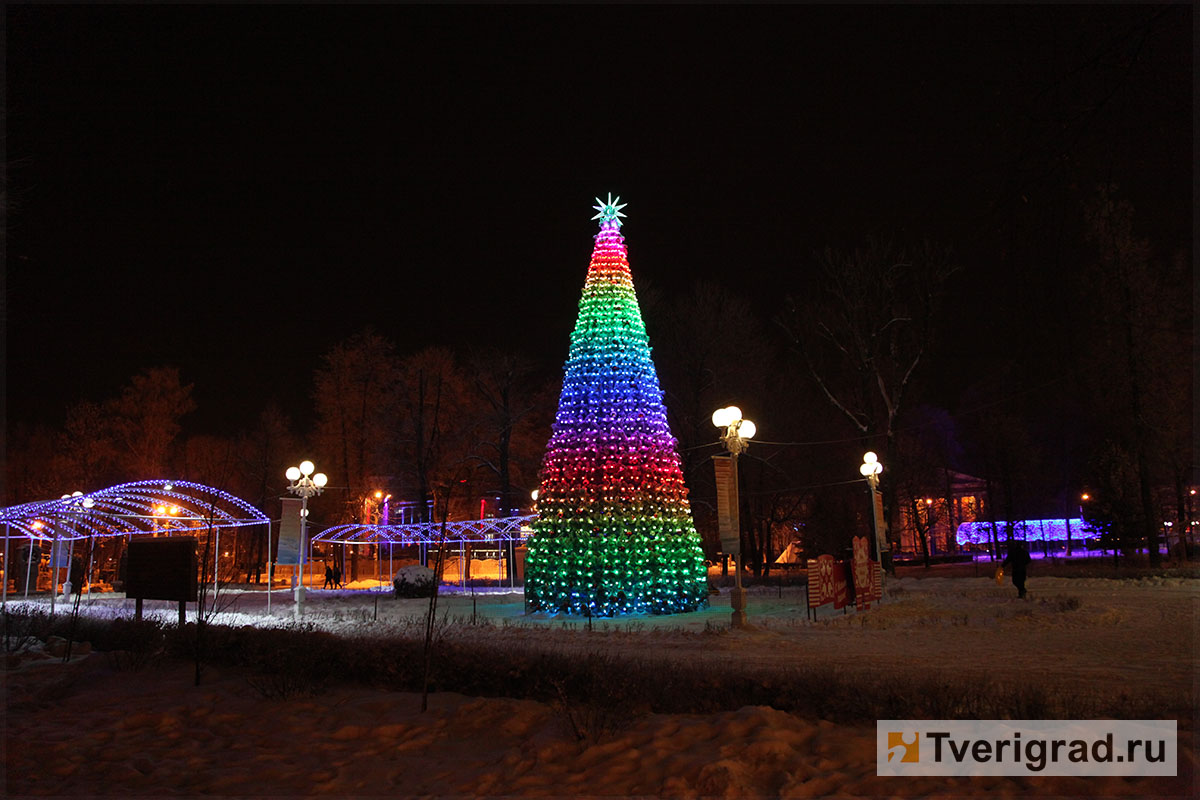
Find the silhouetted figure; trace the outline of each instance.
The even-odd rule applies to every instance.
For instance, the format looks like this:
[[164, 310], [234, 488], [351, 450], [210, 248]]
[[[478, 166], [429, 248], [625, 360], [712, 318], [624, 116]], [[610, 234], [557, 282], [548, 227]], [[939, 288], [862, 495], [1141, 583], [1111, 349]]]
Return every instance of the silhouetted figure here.
[[76, 554], [72, 559], [69, 570], [69, 578], [72, 588], [72, 594], [81, 594], [84, 582], [84, 566], [82, 558]]
[[341, 569], [337, 566], [333, 566], [333, 576], [334, 588], [344, 587], [342, 580], [342, 574]]
[[325, 568], [325, 576], [324, 580], [323, 589], [329, 589], [334, 577], [332, 567], [328, 565]]
[[1010, 570], [1012, 582], [1017, 589], [1019, 598], [1026, 598], [1026, 589], [1025, 584], [1027, 576], [1027, 568], [1032, 559], [1025, 547], [1024, 543], [1017, 541], [1009, 542], [1007, 555], [1001, 566]]

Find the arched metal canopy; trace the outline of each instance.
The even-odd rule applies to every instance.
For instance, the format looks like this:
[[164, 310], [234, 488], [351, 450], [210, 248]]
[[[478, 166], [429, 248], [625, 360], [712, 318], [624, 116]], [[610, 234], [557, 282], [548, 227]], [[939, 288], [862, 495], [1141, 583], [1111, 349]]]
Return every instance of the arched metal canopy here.
[[[398, 525], [382, 525], [348, 524], [331, 527], [311, 537], [313, 542], [353, 544], [388, 543], [399, 545], [426, 544], [436, 544], [442, 540], [443, 526], [439, 521]], [[537, 519], [536, 515], [449, 522], [445, 524], [445, 542], [492, 543], [507, 541], [522, 541], [532, 534], [532, 523]]]
[[94, 492], [55, 500], [30, 503], [0, 509], [0, 522], [8, 527], [9, 535], [17, 534], [35, 540], [66, 540], [195, 529], [210, 524], [216, 528], [269, 524], [267, 516], [241, 498], [202, 484], [186, 481], [157, 480], [123, 483]]

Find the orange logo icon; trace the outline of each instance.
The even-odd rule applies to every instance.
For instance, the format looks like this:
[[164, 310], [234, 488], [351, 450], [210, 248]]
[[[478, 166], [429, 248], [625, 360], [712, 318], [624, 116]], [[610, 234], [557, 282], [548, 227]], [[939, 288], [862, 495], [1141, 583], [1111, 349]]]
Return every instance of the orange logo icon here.
[[888, 732], [887, 747], [888, 745], [887, 762], [892, 762], [895, 756], [900, 755], [899, 762], [919, 763], [919, 738], [917, 732]]

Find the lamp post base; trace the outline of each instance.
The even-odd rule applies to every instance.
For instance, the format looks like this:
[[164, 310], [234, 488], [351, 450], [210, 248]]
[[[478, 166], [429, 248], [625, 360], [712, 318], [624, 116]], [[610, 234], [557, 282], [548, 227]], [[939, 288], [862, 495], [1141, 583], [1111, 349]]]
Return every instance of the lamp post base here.
[[295, 603], [295, 617], [298, 619], [302, 617], [304, 612], [304, 605], [306, 589], [303, 585], [297, 585], [294, 591]]
[[747, 617], [745, 612], [746, 602], [746, 593], [745, 589], [739, 586], [731, 589], [731, 605], [733, 609], [731, 620], [732, 628], [742, 628], [746, 626]]

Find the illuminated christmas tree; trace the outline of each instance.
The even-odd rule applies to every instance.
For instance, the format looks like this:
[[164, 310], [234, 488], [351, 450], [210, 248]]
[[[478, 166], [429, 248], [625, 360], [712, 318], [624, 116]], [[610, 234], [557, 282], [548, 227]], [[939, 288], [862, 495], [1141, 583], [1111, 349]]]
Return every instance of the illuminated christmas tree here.
[[633, 287], [625, 243], [620, 231], [623, 204], [609, 196], [607, 204], [597, 199], [600, 224], [581, 299], [578, 319], [572, 338], [557, 415], [542, 465], [537, 514], [526, 562], [526, 598], [532, 610], [606, 616], [629, 613], [675, 613], [695, 610], [707, 605], [707, 581], [700, 541], [692, 520], [675, 439], [671, 435], [646, 332]]

